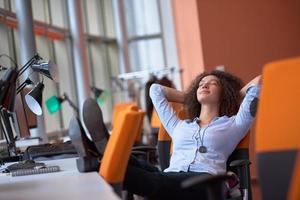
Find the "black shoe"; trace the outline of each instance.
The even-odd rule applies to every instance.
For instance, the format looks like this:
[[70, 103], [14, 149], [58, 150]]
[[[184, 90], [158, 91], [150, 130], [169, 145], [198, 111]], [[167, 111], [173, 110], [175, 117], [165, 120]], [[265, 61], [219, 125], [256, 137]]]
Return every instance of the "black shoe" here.
[[97, 171], [99, 170], [99, 160], [101, 159], [99, 154], [93, 143], [88, 139], [81, 125], [79, 120], [75, 117], [71, 119], [69, 126], [69, 135], [74, 146], [79, 156], [79, 157], [76, 161], [77, 167], [80, 172], [84, 172]]
[[101, 109], [97, 103], [94, 99], [89, 98], [84, 101], [82, 115], [83, 122], [83, 126], [85, 126], [86, 130], [89, 134], [97, 149], [100, 154], [103, 155], [107, 142], [109, 138], [109, 134], [103, 120], [103, 115]]

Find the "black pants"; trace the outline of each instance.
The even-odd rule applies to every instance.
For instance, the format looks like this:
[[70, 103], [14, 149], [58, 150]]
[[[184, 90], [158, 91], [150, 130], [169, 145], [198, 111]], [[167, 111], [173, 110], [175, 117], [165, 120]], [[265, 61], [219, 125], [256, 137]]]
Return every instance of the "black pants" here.
[[147, 197], [150, 199], [165, 199], [163, 200], [172, 199], [207, 199], [205, 189], [201, 188], [183, 189], [181, 186], [182, 181], [190, 177], [195, 176], [211, 176], [207, 173], [193, 172], [162, 172], [157, 168], [143, 161], [139, 160], [135, 157], [131, 155], [128, 165], [123, 186], [125, 190], [138, 195]]

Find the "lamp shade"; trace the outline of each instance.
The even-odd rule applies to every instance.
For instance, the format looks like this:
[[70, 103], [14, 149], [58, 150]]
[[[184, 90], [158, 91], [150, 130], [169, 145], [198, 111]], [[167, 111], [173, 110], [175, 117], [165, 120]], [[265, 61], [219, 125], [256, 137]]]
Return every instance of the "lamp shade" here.
[[104, 90], [97, 88], [93, 86], [92, 85], [91, 89], [95, 97], [95, 98], [99, 104], [99, 105], [103, 105], [104, 104], [106, 100], [109, 95], [109, 92], [106, 90]]
[[42, 115], [42, 93], [44, 88], [44, 84], [41, 82], [39, 82], [34, 89], [29, 92], [29, 93], [25, 95], [25, 100], [27, 105], [30, 109], [31, 111], [37, 115]]
[[103, 90], [95, 87], [93, 87], [95, 86], [91, 87], [92, 92], [93, 92], [96, 99], [100, 97], [100, 96], [103, 92]]
[[106, 90], [104, 90], [101, 95], [97, 98], [97, 103], [98, 101], [99, 105], [104, 105], [109, 95], [109, 92]]
[[47, 98], [46, 105], [46, 106], [50, 114], [53, 114], [62, 108], [61, 107], [62, 102], [66, 99], [59, 97], [55, 96], [51, 96], [48, 100]]
[[50, 114], [52, 114], [56, 112], [60, 109], [61, 109], [61, 104], [65, 101], [67, 101], [69, 104], [74, 110], [77, 114], [79, 113], [78, 108], [70, 99], [66, 93], [65, 93], [61, 96], [53, 96], [48, 99], [47, 98], [46, 105], [48, 110]]
[[31, 67], [33, 70], [38, 72], [57, 82], [59, 81], [59, 78], [57, 66], [53, 61], [50, 60], [46, 62], [38, 62], [32, 65]]

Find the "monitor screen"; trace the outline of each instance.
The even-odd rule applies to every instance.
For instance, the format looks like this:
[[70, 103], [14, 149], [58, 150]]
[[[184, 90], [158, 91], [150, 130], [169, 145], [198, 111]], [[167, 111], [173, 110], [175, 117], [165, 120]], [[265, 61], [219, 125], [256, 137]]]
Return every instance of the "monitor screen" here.
[[[35, 127], [36, 127], [36, 117], [34, 116], [32, 117], [29, 112], [31, 112], [24, 103], [24, 93], [23, 91], [18, 94], [17, 95], [15, 101], [15, 112], [14, 119], [15, 121], [14, 126], [18, 133], [18, 136], [21, 138], [28, 137], [30, 136], [30, 132], [29, 129]], [[30, 117], [27, 116], [29, 115]]]

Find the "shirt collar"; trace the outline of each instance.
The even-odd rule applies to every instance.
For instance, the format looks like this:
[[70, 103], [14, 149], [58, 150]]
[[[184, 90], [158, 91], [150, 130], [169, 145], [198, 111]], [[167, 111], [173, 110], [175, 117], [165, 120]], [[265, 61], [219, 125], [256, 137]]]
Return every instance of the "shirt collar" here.
[[[194, 124], [194, 122], [198, 123], [198, 121], [200, 121], [199, 117], [196, 117], [192, 120], [190, 121], [193, 122]], [[214, 117], [212, 121], [209, 123], [212, 123], [220, 118], [224, 117], [223, 116], [221, 117]]]

